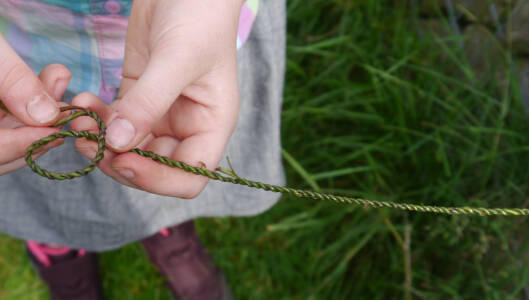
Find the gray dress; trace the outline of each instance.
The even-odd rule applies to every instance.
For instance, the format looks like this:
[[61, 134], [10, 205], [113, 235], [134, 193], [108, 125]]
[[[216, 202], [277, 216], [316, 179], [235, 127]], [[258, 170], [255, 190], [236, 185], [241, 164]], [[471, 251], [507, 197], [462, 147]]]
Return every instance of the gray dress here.
[[[34, 240], [45, 243], [51, 243], [95, 251], [101, 251], [116, 248], [151, 235], [166, 227], [200, 217], [247, 216], [259, 214], [274, 205], [279, 198], [278, 194], [250, 189], [245, 187], [211, 181], [200, 195], [191, 201], [151, 194], [121, 185], [98, 170], [82, 178], [65, 181], [52, 181], [38, 176], [27, 167], [0, 177], [0, 231], [17, 238]], [[258, 14], [246, 44], [238, 51], [238, 63], [240, 94], [240, 113], [237, 127], [227, 147], [225, 155], [230, 157], [234, 168], [239, 175], [252, 179], [280, 185], [284, 184], [284, 176], [281, 162], [280, 141], [280, 115], [284, 75], [285, 53], [285, 0], [261, 0]], [[67, 140], [66, 144], [39, 159], [39, 165], [54, 171], [69, 171], [86, 166], [86, 159], [74, 150], [72, 140]], [[220, 165], [228, 167], [224, 159]]]

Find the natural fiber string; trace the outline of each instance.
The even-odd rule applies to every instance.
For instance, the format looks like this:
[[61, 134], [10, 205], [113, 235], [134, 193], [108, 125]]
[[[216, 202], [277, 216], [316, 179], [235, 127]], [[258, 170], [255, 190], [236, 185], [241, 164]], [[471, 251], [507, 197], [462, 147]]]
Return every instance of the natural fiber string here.
[[[59, 127], [81, 116], [88, 116], [96, 120], [100, 130], [98, 135], [83, 131], [68, 130], [53, 134], [36, 142], [29, 146], [25, 157], [27, 164], [33, 171], [42, 176], [54, 180], [61, 180], [81, 177], [94, 170], [97, 164], [103, 157], [105, 149], [105, 137], [106, 125], [96, 113], [80, 107], [69, 106], [61, 108], [61, 111], [75, 110], [75, 112], [52, 126]], [[240, 177], [232, 170], [218, 168], [214, 171], [208, 170], [205, 166], [195, 167], [152, 152], [133, 148], [132, 152], [171, 167], [178, 168], [187, 172], [206, 177], [214, 180], [236, 184], [258, 189], [286, 194], [301, 198], [306, 198], [358, 205], [366, 207], [379, 208], [390, 208], [402, 210], [453, 215], [468, 215], [489, 216], [493, 215], [514, 216], [529, 215], [529, 209], [521, 208], [495, 208], [473, 207], [446, 207], [410, 204], [385, 201], [378, 201], [340, 196], [312, 191], [289, 188], [250, 180]], [[80, 137], [98, 142], [98, 149], [97, 153], [88, 166], [83, 169], [68, 173], [57, 173], [48, 171], [39, 167], [32, 158], [32, 153], [41, 147], [57, 139], [67, 137]]]

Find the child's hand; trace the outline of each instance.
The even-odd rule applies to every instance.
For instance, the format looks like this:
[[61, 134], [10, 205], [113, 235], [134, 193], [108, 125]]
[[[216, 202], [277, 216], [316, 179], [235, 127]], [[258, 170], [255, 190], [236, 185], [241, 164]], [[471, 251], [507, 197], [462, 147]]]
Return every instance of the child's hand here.
[[[58, 65], [50, 65], [43, 70], [38, 77], [34, 73], [13, 50], [0, 34], [0, 99], [10, 112], [0, 109], [0, 176], [25, 166], [24, 156], [27, 148], [30, 144], [37, 140], [59, 131], [59, 129], [43, 127], [54, 123], [59, 117], [59, 104], [56, 100], [61, 98], [70, 80], [70, 73], [65, 67]], [[40, 151], [36, 157], [42, 155], [47, 150], [60, 145], [63, 141], [56, 141], [49, 144]]]
[[[122, 153], [137, 146], [199, 167], [203, 162], [210, 169], [214, 169], [220, 160], [228, 140], [235, 128], [238, 111], [238, 96], [236, 50], [236, 36], [242, 0], [219, 1], [215, 0], [200, 1], [188, 0], [143, 0], [134, 2], [128, 28], [123, 69], [123, 78], [118, 99], [108, 107], [92, 95], [84, 94], [77, 97], [72, 104], [96, 110], [108, 124], [107, 144], [116, 154], [106, 150], [105, 159], [98, 164], [103, 172], [120, 182], [150, 192], [184, 198], [192, 198], [198, 195], [207, 183], [207, 179], [165, 166], [133, 153]], [[90, 158], [95, 154], [96, 144], [85, 140], [77, 140], [78, 151]], [[72, 124], [72, 128], [79, 130], [89, 129], [96, 132], [95, 123], [87, 118], [79, 118]]]

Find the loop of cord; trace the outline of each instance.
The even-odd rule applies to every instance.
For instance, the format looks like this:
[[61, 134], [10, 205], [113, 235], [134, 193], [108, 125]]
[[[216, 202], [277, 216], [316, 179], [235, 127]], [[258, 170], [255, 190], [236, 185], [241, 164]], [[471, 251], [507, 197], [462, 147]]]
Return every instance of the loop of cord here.
[[[98, 114], [81, 107], [73, 106], [61, 107], [61, 112], [72, 110], [78, 110], [51, 126], [56, 127], [60, 127], [81, 116], [88, 116], [92, 118], [97, 122], [99, 129], [99, 136], [86, 131], [80, 131], [80, 132], [72, 130], [62, 131], [48, 136], [35, 142], [28, 147], [26, 152], [25, 159], [26, 163], [33, 171], [42, 176], [52, 180], [60, 180], [71, 179], [84, 176], [94, 170], [98, 162], [103, 158], [105, 149], [106, 125], [101, 119]], [[87, 167], [68, 173], [57, 173], [46, 170], [37, 165], [32, 156], [32, 152], [57, 139], [68, 137], [83, 137], [98, 142], [98, 149], [96, 154]]]
[[[83, 176], [94, 170], [97, 164], [103, 157], [105, 149], [105, 139], [106, 125], [96, 113], [81, 107], [69, 106], [61, 108], [61, 111], [76, 111], [52, 126], [57, 127], [61, 126], [81, 116], [88, 116], [96, 120], [99, 127], [99, 135], [83, 131], [78, 132], [73, 130], [62, 131], [37, 141], [28, 147], [25, 158], [28, 166], [36, 173], [51, 180], [60, 180], [71, 179]], [[140, 155], [146, 157], [170, 167], [177, 168], [193, 174], [207, 177], [214, 180], [236, 184], [258, 189], [291, 195], [300, 198], [308, 198], [316, 200], [323, 200], [374, 208], [391, 208], [400, 210], [451, 215], [465, 215], [488, 216], [496, 215], [507, 216], [522, 216], [529, 215], [529, 209], [523, 208], [495, 208], [473, 207], [447, 207], [400, 203], [388, 201], [379, 201], [341, 196], [307, 190], [296, 189], [258, 182], [239, 177], [234, 171], [218, 168], [214, 171], [209, 170], [205, 166], [195, 167], [182, 162], [173, 160], [149, 151], [142, 150], [137, 148], [130, 151]], [[80, 137], [98, 142], [98, 151], [87, 167], [70, 173], [56, 173], [43, 169], [36, 164], [32, 157], [33, 152], [43, 146], [59, 138]]]

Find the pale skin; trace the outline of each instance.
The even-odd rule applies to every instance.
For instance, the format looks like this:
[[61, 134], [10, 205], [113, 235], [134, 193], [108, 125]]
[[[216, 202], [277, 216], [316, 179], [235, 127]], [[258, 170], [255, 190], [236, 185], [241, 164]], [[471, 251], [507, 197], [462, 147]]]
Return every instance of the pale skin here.
[[[207, 179], [165, 166], [127, 151], [137, 147], [197, 166], [204, 166], [212, 170], [217, 166], [236, 124], [239, 104], [237, 80], [236, 36], [242, 0], [219, 1], [215, 0], [143, 0], [134, 2], [127, 32], [123, 76], [118, 99], [108, 106], [92, 94], [86, 93], [76, 96], [72, 104], [85, 107], [99, 113], [108, 126], [105, 158], [97, 165], [105, 174], [123, 184], [153, 193], [181, 198], [195, 198], [207, 184]], [[11, 164], [22, 157], [28, 144], [57, 130], [45, 127], [53, 123], [59, 116], [54, 116], [49, 122], [37, 123], [24, 112], [25, 100], [34, 97], [38, 89], [32, 94], [4, 98], [7, 92], [2, 92], [4, 85], [0, 84], [0, 97], [16, 118], [26, 124], [40, 127], [30, 127], [34, 135], [8, 152], [17, 153], [7, 164]], [[55, 79], [65, 75], [63, 67], [55, 65], [52, 71], [42, 73], [34, 85], [45, 90], [59, 91], [60, 97], [65, 91], [52, 85]], [[94, 142], [78, 138], [76, 148], [88, 158], [92, 158], [98, 148]], [[73, 129], [97, 132], [96, 123], [85, 116], [71, 123]], [[0, 131], [0, 142], [10, 134], [15, 137], [14, 129], [6, 129], [11, 131]], [[15, 168], [2, 170], [2, 158], [0, 153], [0, 174], [4, 174]], [[0, 57], [6, 45], [0, 43]], [[5, 72], [0, 58], [0, 74]]]
[[[49, 65], [37, 76], [11, 48], [0, 33], [0, 99], [11, 113], [0, 110], [0, 160], [0, 176], [25, 166], [24, 156], [26, 148], [34, 141], [59, 131], [59, 129], [46, 127], [60, 118], [59, 107], [67, 104], [58, 102], [62, 97], [71, 78], [70, 72], [64, 67], [60, 65]], [[48, 150], [63, 143], [61, 141], [57, 141], [46, 146], [37, 156], [44, 154]]]

